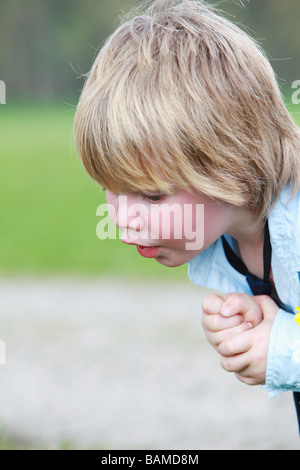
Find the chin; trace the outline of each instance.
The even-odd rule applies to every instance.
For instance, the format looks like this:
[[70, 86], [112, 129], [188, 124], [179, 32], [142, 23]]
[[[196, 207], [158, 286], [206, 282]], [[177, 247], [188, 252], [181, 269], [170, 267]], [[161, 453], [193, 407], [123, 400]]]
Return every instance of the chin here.
[[183, 265], [187, 263], [184, 261], [172, 260], [167, 258], [159, 257], [157, 257], [156, 260], [158, 263], [163, 265], [167, 267], [173, 268], [182, 266]]

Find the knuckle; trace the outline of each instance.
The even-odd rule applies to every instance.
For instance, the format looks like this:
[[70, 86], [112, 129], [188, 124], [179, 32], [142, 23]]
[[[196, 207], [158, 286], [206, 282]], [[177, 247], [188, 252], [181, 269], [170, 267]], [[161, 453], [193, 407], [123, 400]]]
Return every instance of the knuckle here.
[[224, 358], [224, 356], [221, 360], [221, 365], [224, 370], [228, 372], [232, 372], [234, 371], [232, 365], [232, 363], [229, 358]]
[[231, 293], [226, 296], [226, 301], [227, 301], [235, 305], [239, 306], [241, 303], [245, 294], [239, 293], [233, 292], [235, 293]]
[[242, 299], [243, 295], [244, 294], [240, 293], [234, 292], [236, 293], [231, 293], [230, 295], [230, 299], [235, 301], [238, 302]]
[[236, 346], [235, 342], [236, 343], [234, 338], [233, 338], [228, 341], [227, 349], [228, 347], [228, 355], [230, 356], [235, 355], [236, 351]]
[[210, 323], [210, 329], [213, 331], [219, 331], [220, 327], [220, 319], [218, 315], [215, 315], [211, 317], [210, 320], [209, 325]]
[[211, 303], [213, 299], [214, 294], [210, 294], [206, 296], [202, 302], [202, 308], [203, 310], [207, 310], [210, 306]]
[[235, 349], [236, 351], [234, 338], [229, 338], [219, 345], [219, 353], [223, 355], [225, 357], [229, 357], [235, 355]]
[[209, 334], [206, 334], [206, 337], [209, 343], [213, 348], [217, 350], [218, 344], [218, 343], [217, 339], [215, 335], [211, 334], [207, 333]]
[[247, 304], [247, 299], [246, 294], [240, 293], [232, 293], [228, 295], [227, 295], [226, 299], [224, 303], [226, 306], [230, 307], [233, 312], [234, 313], [243, 312]]
[[208, 320], [206, 315], [203, 315], [201, 321], [202, 328], [206, 331], [209, 330], [209, 325], [207, 320]]
[[249, 386], [256, 386], [260, 384], [260, 381], [258, 379], [250, 377], [244, 377], [240, 375], [236, 374], [237, 378], [242, 382]]
[[204, 314], [203, 316], [202, 314], [202, 327], [206, 330], [212, 331], [214, 332], [219, 330], [220, 328], [219, 315], [208, 315]]
[[216, 331], [215, 322], [215, 320], [214, 319], [209, 317], [210, 318], [205, 319], [202, 325], [205, 331], [212, 332]]
[[202, 302], [202, 310], [209, 313], [217, 308], [218, 306], [221, 302], [221, 298], [217, 294], [213, 294], [213, 293], [207, 295]]
[[248, 378], [246, 383], [248, 384], [246, 385], [252, 386], [256, 386], [260, 384], [260, 381], [258, 379], [252, 378]]
[[211, 321], [212, 315], [211, 315], [207, 313], [203, 310], [202, 312], [201, 319], [202, 325], [206, 325]]

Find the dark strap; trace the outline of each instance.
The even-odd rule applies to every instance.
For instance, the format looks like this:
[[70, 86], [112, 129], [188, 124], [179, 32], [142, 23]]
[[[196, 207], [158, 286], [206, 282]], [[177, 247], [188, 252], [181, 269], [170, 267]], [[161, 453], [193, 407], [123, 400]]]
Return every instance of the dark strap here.
[[[266, 222], [265, 227], [265, 232], [263, 253], [264, 271], [264, 277], [265, 278], [261, 279], [249, 272], [246, 266], [242, 260], [232, 249], [223, 235], [222, 240], [224, 251], [228, 261], [234, 269], [240, 273], [245, 276], [251, 290], [254, 295], [267, 295], [271, 296], [273, 286], [270, 280], [271, 260], [272, 251], [269, 231], [268, 222]], [[278, 300], [273, 299], [277, 302], [278, 305]]]

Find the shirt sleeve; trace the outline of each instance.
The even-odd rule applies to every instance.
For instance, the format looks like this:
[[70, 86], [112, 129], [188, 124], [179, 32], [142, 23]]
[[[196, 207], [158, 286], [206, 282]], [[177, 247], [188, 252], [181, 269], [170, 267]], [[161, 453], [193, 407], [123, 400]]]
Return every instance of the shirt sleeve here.
[[268, 354], [266, 378], [266, 384], [264, 387], [267, 391], [270, 397], [272, 398], [286, 391], [295, 391], [300, 392], [300, 327], [295, 321], [295, 316], [292, 314], [280, 309], [275, 318], [272, 328], [270, 337]]

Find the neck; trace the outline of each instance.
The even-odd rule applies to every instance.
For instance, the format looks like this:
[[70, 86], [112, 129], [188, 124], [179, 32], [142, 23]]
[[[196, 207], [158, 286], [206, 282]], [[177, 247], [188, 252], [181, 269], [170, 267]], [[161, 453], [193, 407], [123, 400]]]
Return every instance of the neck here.
[[265, 221], [257, 221], [251, 212], [240, 209], [242, 210], [238, 211], [238, 217], [228, 229], [226, 233], [237, 241], [241, 258], [246, 265], [249, 271], [261, 278], [263, 277], [263, 251], [265, 231]]
[[257, 220], [251, 212], [242, 208], [236, 211], [235, 216], [227, 229], [226, 233], [230, 236], [236, 239], [239, 244], [246, 247], [256, 247], [264, 243], [264, 232], [265, 222], [261, 220]]

